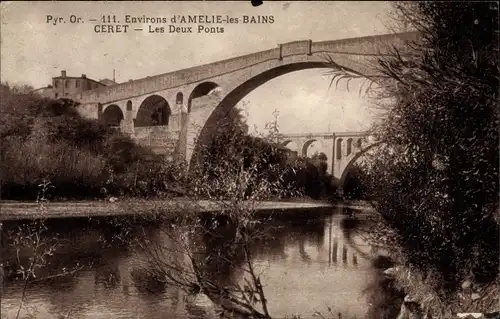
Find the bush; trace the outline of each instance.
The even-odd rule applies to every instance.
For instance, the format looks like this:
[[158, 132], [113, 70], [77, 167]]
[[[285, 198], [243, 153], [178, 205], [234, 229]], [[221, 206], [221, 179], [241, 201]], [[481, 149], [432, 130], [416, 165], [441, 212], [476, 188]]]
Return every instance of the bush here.
[[381, 61], [381, 68], [387, 79], [383, 86], [385, 96], [394, 97], [394, 103], [388, 107], [386, 117], [376, 129], [380, 141], [386, 143], [371, 157], [370, 192], [374, 199], [374, 207], [387, 227], [385, 235], [393, 252], [399, 247], [400, 262], [413, 272], [417, 273], [431, 291], [450, 304], [464, 280], [469, 279], [478, 284], [493, 283], [499, 272], [500, 230], [498, 219], [499, 180], [498, 171], [499, 156], [498, 119], [498, 3], [465, 3], [418, 2], [398, 4], [397, 8], [407, 23], [418, 29], [423, 36], [409, 54], [396, 54]]
[[349, 171], [347, 176], [343, 187], [344, 193], [344, 197], [350, 199], [366, 199], [368, 192], [366, 185], [366, 173], [361, 165], [354, 165]]
[[[247, 188], [247, 197], [252, 194], [252, 185], [260, 179], [279, 183], [281, 189], [276, 192], [270, 191], [268, 198], [273, 199], [278, 196], [282, 198], [286, 197], [309, 196], [313, 198], [320, 198], [333, 193], [331, 178], [326, 172], [327, 163], [324, 154], [317, 154], [313, 159], [298, 157], [286, 148], [273, 141], [277, 134], [270, 134], [266, 137], [256, 137], [248, 135], [248, 129], [239, 110], [233, 109], [224, 122], [218, 124], [218, 128], [210, 142], [203, 150], [201, 156], [203, 165], [200, 167], [201, 175], [205, 176], [207, 183], [219, 184], [223, 181], [227, 180], [227, 176], [238, 176], [241, 170], [245, 170], [251, 167], [255, 169], [254, 180], [250, 181]], [[212, 191], [220, 196], [229, 196], [230, 192], [226, 194], [221, 193], [223, 188], [214, 186]], [[272, 127], [277, 128], [277, 124]]]
[[76, 103], [70, 100], [52, 100], [28, 93], [19, 93], [18, 88], [2, 84], [0, 92], [2, 117], [0, 119], [0, 134], [2, 141], [0, 148], [2, 155], [0, 166], [2, 171], [1, 184], [1, 194], [3, 198], [14, 199], [35, 199], [38, 191], [36, 186], [43, 180], [49, 180], [55, 188], [51, 189], [49, 196], [61, 198], [90, 198], [114, 195], [151, 196], [165, 194], [174, 182], [172, 173], [165, 170], [178, 169], [173, 166], [166, 166], [163, 158], [136, 144], [129, 138], [95, 120], [85, 119], [79, 115]]

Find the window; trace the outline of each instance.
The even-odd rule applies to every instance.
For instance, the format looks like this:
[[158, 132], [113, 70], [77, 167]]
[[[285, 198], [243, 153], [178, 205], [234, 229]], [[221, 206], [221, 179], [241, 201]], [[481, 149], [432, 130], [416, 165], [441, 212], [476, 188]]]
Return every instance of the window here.
[[55, 80], [54, 86], [57, 88], [59, 87], [59, 80]]
[[69, 80], [66, 80], [65, 83], [65, 88], [69, 88]]
[[176, 104], [183, 104], [183, 94], [182, 92], [178, 92], [176, 96]]
[[58, 95], [60, 94], [56, 93], [55, 94], [55, 98], [58, 98]]
[[76, 80], [75, 84], [76, 88], [79, 88], [80, 86], [80, 81], [78, 80]]

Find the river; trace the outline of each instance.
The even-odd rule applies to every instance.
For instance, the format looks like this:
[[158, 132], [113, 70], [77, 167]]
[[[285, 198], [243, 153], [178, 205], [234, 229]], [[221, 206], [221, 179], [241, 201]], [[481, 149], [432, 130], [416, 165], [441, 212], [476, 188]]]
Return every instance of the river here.
[[[37, 276], [49, 276], [79, 264], [79, 270], [73, 275], [35, 282], [27, 286], [25, 304], [22, 308], [20, 318], [25, 318], [30, 314], [39, 319], [52, 318], [168, 318], [191, 319], [212, 318], [210, 303], [201, 297], [193, 297], [174, 286], [150, 286], [140, 271], [147, 263], [147, 257], [140, 248], [113, 239], [120, 230], [96, 219], [91, 221], [64, 219], [48, 223], [47, 238], [57, 237], [59, 244], [53, 254], [47, 257], [50, 266], [39, 268]], [[299, 212], [280, 217], [262, 219], [257, 221], [266, 228], [251, 244], [252, 260], [261, 278], [271, 314], [275, 319], [300, 314], [302, 318], [311, 318], [316, 310], [327, 317], [329, 307], [336, 313], [340, 312], [343, 318], [364, 318], [368, 308], [367, 296], [365, 290], [376, 274], [369, 257], [374, 253], [374, 249], [365, 243], [358, 234], [354, 234], [348, 243], [343, 234], [343, 225], [347, 215], [358, 214], [362, 212], [350, 208], [339, 207], [327, 211]], [[2, 318], [16, 318], [24, 282], [11, 275], [5, 277], [1, 305]], [[159, 242], [165, 246], [174, 247], [167, 237], [159, 235], [164, 227], [156, 225], [142, 225], [139, 232], [146, 234], [152, 245]], [[216, 270], [217, 276], [226, 281], [239, 282], [244, 274], [235, 267], [221, 267]], [[10, 238], [4, 238], [4, 262], [12, 268], [16, 254], [11, 247]], [[207, 249], [224, 249], [224, 238], [207, 245]], [[126, 234], [133, 237], [136, 230]], [[7, 222], [5, 228], [10, 228]]]

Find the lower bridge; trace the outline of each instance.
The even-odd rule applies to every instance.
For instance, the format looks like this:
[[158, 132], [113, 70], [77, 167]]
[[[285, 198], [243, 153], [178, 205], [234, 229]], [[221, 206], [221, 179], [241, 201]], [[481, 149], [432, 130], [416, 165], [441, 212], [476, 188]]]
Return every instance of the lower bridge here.
[[357, 160], [367, 151], [376, 145], [370, 139], [368, 132], [328, 132], [326, 133], [310, 133], [282, 134], [280, 137], [280, 143], [285, 146], [295, 143], [297, 154], [303, 157], [309, 157], [308, 151], [313, 144], [319, 145], [319, 148], [326, 158], [327, 166], [327, 172], [332, 175], [339, 186], [344, 185], [345, 180], [349, 171]]

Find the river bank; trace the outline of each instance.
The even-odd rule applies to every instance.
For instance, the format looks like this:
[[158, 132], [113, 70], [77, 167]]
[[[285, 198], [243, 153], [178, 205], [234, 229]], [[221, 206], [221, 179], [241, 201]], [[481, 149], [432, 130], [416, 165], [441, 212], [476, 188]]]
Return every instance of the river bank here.
[[[0, 201], [1, 212], [0, 213], [0, 221], [47, 218], [80, 218], [114, 216], [129, 216], [138, 214], [173, 213], [200, 213], [221, 211], [235, 207], [228, 201], [193, 200], [185, 198], [175, 198], [171, 199], [154, 199], [150, 200], [136, 199], [131, 199], [111, 201], [72, 201], [39, 203], [33, 202], [11, 201]], [[278, 211], [330, 209], [339, 205], [321, 201], [263, 201], [261, 202], [243, 202], [237, 205], [260, 212]]]

